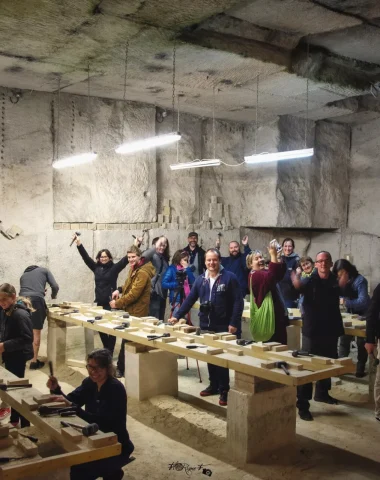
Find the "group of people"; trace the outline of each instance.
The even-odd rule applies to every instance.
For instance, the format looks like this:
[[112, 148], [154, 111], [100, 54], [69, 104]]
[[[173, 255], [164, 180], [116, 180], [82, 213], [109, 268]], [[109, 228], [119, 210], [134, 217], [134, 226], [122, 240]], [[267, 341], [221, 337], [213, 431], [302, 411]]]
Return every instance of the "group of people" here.
[[[169, 295], [170, 312], [168, 322], [174, 324], [184, 317], [191, 323], [190, 310], [199, 299], [199, 325], [202, 332], [229, 332], [240, 338], [242, 331], [242, 316], [245, 298], [248, 293], [259, 310], [264, 302], [271, 302], [274, 318], [273, 335], [266, 340], [287, 344], [288, 308], [300, 308], [303, 320], [302, 349], [312, 354], [334, 358], [348, 356], [353, 338], [344, 335], [341, 309], [358, 314], [367, 322], [367, 340], [356, 338], [358, 350], [357, 377], [364, 376], [368, 353], [374, 354], [380, 333], [380, 284], [370, 300], [367, 281], [348, 260], [341, 259], [333, 263], [330, 252], [320, 251], [315, 258], [297, 256], [293, 239], [287, 237], [280, 246], [274, 239], [268, 246], [268, 260], [262, 251], [250, 249], [247, 236], [242, 239], [243, 253], [239, 241], [229, 242], [229, 256], [221, 257], [219, 241], [206, 251], [198, 244], [198, 233], [190, 232], [187, 246], [175, 252], [170, 263], [169, 242], [165, 236], [154, 238], [151, 248], [144, 251], [140, 249], [142, 238], [137, 238], [125, 257], [115, 264], [109, 249], [101, 249], [94, 260], [88, 255], [79, 237], [74, 236], [78, 250], [84, 261], [94, 274], [95, 286], [95, 303], [107, 310], [122, 309], [137, 317], [152, 316], [164, 321]], [[122, 455], [115, 462], [111, 459], [72, 468], [72, 478], [95, 478], [103, 468], [107, 479], [122, 478], [122, 466], [126, 464], [133, 449], [126, 427], [126, 394], [124, 386], [115, 378], [124, 375], [124, 344], [120, 351], [115, 372], [112, 361], [116, 337], [100, 333], [103, 347], [89, 355], [87, 367], [89, 377], [69, 395], [64, 395], [55, 377], [49, 377], [48, 386], [56, 398], [77, 406], [78, 415], [88, 421], [96, 421], [104, 432], [114, 430], [123, 446]], [[41, 331], [46, 314], [45, 293], [46, 283], [51, 285], [53, 299], [57, 295], [59, 287], [51, 273], [42, 267], [32, 266], [26, 269], [20, 280], [20, 296], [11, 284], [0, 285], [0, 349], [6, 369], [20, 377], [24, 377], [27, 360], [32, 360], [30, 368], [35, 369], [44, 365], [37, 358]], [[210, 384], [200, 392], [200, 396], [219, 395], [219, 405], [226, 406], [228, 402], [229, 369], [208, 364]], [[314, 420], [310, 411], [313, 384], [306, 384], [297, 389], [297, 405], [301, 420]], [[317, 381], [314, 396], [315, 401], [333, 404], [338, 402], [329, 394], [331, 379]], [[380, 373], [375, 385], [376, 405], [376, 417], [380, 422]], [[118, 274], [129, 264], [128, 277], [122, 287], [117, 286]], [[10, 422], [24, 426], [29, 423], [12, 410]]]

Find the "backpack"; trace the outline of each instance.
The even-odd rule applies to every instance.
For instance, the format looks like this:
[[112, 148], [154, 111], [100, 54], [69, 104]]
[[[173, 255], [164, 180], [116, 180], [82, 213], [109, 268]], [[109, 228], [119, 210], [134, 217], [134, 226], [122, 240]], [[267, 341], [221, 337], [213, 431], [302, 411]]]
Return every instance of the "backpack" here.
[[250, 324], [249, 326], [252, 337], [256, 342], [264, 342], [269, 340], [273, 335], [275, 331], [275, 319], [274, 306], [271, 292], [269, 291], [264, 298], [261, 307], [257, 307], [251, 286], [250, 291]]

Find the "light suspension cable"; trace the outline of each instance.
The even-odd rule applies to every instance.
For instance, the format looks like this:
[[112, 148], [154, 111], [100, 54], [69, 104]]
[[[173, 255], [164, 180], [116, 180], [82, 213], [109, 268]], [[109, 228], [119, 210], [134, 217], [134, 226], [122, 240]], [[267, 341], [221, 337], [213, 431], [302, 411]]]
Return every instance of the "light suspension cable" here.
[[[115, 149], [115, 152], [119, 154], [128, 154], [163, 146], [177, 142], [181, 139], [181, 134], [177, 131], [175, 131], [175, 119], [174, 115], [175, 107], [175, 98], [176, 76], [176, 46], [174, 43], [173, 50], [173, 66], [172, 89], [172, 133], [165, 134], [138, 140], [137, 141], [127, 142], [123, 143]], [[128, 48], [126, 51], [124, 81], [124, 88], [126, 92], [126, 76], [128, 56]]]
[[[87, 90], [87, 118], [89, 133], [89, 152], [78, 154], [60, 159], [59, 158], [59, 137], [58, 140], [57, 153], [57, 157], [52, 166], [56, 169], [61, 169], [63, 168], [81, 165], [92, 162], [98, 156], [92, 149], [92, 115], [91, 111], [90, 88], [90, 65], [88, 62], [87, 77], [87, 83], [88, 81]], [[58, 96], [58, 130], [57, 135], [59, 135], [60, 107], [60, 83], [59, 81]]]

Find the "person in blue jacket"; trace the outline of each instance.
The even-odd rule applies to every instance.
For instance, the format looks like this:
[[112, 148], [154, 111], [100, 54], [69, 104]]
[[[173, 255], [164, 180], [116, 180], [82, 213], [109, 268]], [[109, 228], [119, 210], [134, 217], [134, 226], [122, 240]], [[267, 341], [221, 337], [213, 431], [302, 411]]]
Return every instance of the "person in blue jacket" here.
[[[339, 259], [334, 263], [333, 272], [338, 278], [342, 296], [340, 300], [341, 304], [344, 305], [348, 313], [357, 314], [363, 317], [363, 322], [370, 303], [370, 299], [368, 291], [368, 281], [360, 274], [355, 266], [345, 259]], [[357, 349], [358, 349], [357, 356], [356, 377], [361, 378], [365, 376], [365, 367], [368, 357], [365, 347], [365, 337], [356, 337]], [[339, 345], [338, 354], [339, 358], [343, 358], [349, 356], [351, 343], [354, 337], [347, 335], [342, 335], [339, 340]]]
[[[248, 277], [249, 271], [246, 265], [246, 259], [251, 250], [248, 244], [248, 237], [247, 235], [242, 238], [242, 244], [244, 247], [244, 253], [241, 253], [240, 248], [239, 242], [235, 241], [231, 241], [229, 244], [229, 257], [221, 257], [221, 264], [226, 270], [231, 272], [235, 274], [238, 280], [243, 298], [247, 295], [248, 291]], [[220, 246], [220, 242], [219, 238], [216, 242], [216, 247], [219, 251]]]
[[[241, 320], [244, 304], [239, 284], [236, 275], [226, 270], [221, 264], [221, 257], [218, 249], [208, 249], [205, 256], [206, 272], [197, 278], [190, 293], [178, 311], [169, 319], [169, 323], [175, 323], [186, 315], [199, 298], [200, 304], [199, 316], [200, 320], [200, 326], [203, 331], [216, 332], [227, 332], [241, 336]], [[202, 396], [206, 396], [219, 394], [219, 404], [223, 406], [227, 405], [229, 386], [229, 370], [212, 364], [208, 364], [210, 385], [199, 394]]]
[[189, 252], [182, 250], [177, 250], [173, 256], [172, 263], [167, 269], [162, 280], [162, 287], [169, 290], [169, 299], [171, 306], [171, 315], [177, 312], [185, 299], [189, 294], [192, 286], [195, 282], [195, 278], [192, 270], [194, 267], [189, 265]]

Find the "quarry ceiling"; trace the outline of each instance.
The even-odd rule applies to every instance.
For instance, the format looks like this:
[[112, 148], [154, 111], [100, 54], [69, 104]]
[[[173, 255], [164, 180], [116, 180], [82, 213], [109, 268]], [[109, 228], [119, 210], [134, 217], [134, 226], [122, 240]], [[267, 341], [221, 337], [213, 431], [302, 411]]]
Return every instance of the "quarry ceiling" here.
[[306, 84], [309, 79], [309, 118], [317, 120], [328, 118], [353, 124], [369, 121], [380, 116], [379, 100], [380, 96], [380, 0], [128, 0], [1, 0], [0, 5], [0, 85], [16, 89], [56, 92], [59, 78], [63, 92], [87, 95], [87, 66], [90, 61], [91, 95], [115, 99], [123, 99], [124, 63], [127, 40], [129, 45], [126, 99], [170, 108], [172, 104], [172, 67], [173, 45], [176, 44], [176, 91], [180, 96], [181, 111], [208, 117], [212, 116], [213, 92], [215, 88], [215, 114], [217, 118], [248, 122], [255, 120], [257, 76], [259, 76], [259, 121], [266, 122], [279, 115], [289, 114], [304, 117], [306, 113]]

